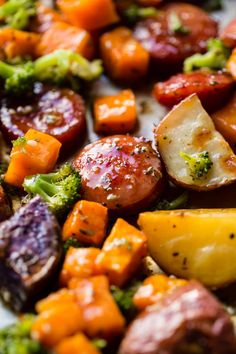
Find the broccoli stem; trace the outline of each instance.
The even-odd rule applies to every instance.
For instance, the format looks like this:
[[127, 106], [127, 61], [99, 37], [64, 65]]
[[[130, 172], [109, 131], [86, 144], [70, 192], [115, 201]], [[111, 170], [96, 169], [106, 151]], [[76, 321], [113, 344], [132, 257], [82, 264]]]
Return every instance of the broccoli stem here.
[[165, 200], [167, 199], [161, 200], [159, 201], [155, 209], [158, 210], [174, 210], [179, 209], [185, 207], [188, 201], [189, 196], [187, 191], [184, 191], [182, 194], [175, 199], [171, 201]]
[[5, 63], [2, 61], [0, 61], [0, 76], [4, 79], [6, 79], [14, 75], [17, 69], [16, 68], [16, 67], [10, 65]]

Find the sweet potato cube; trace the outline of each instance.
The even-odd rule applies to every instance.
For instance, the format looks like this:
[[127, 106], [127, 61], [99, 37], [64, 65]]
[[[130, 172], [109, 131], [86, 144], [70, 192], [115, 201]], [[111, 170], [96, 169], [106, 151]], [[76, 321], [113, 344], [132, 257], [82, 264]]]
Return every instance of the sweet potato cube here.
[[79, 241], [86, 244], [91, 245], [101, 245], [106, 235], [106, 231], [108, 219], [108, 209], [102, 205], [98, 203], [84, 200], [80, 200], [82, 201], [77, 202], [68, 217], [64, 225], [62, 233], [63, 235], [63, 239], [65, 240], [71, 237], [75, 238]]
[[81, 333], [74, 336], [65, 339], [60, 342], [54, 349], [54, 353], [57, 354], [99, 354], [99, 352], [95, 347], [88, 339], [86, 336]]
[[95, 267], [95, 261], [100, 252], [100, 250], [96, 248], [76, 248], [70, 247], [66, 255], [65, 259], [61, 273], [60, 280], [61, 284], [66, 286], [72, 278], [86, 278], [92, 276], [96, 274]]
[[109, 283], [107, 277], [103, 276], [96, 276], [86, 279], [79, 280], [75, 278], [70, 281], [69, 286], [70, 288], [75, 290], [77, 303], [78, 303], [82, 310], [85, 324], [85, 333], [92, 338], [101, 337], [106, 339], [110, 339], [122, 333], [125, 325], [125, 321], [109, 290]]
[[125, 81], [132, 81], [137, 80], [143, 77], [147, 74], [149, 63], [149, 54], [136, 39], [132, 37], [132, 32], [127, 28], [123, 27], [119, 27], [112, 31], [106, 33], [102, 35], [100, 41], [100, 45], [101, 55], [104, 62], [105, 68], [108, 72], [109, 76], [116, 80]]
[[58, 158], [59, 152], [61, 147], [61, 143], [58, 140], [51, 136], [33, 129], [29, 129], [23, 138], [16, 140], [14, 144], [10, 155], [11, 159], [8, 169], [5, 175], [5, 181], [8, 183], [18, 187], [21, 187], [25, 177], [39, 173], [47, 173], [51, 171], [54, 167]]
[[74, 25], [87, 30], [95, 30], [117, 22], [119, 18], [116, 12], [115, 7], [113, 0], [57, 0], [57, 4], [59, 8], [69, 22]]
[[124, 134], [129, 132], [133, 130], [135, 126], [137, 117], [135, 96], [131, 90], [124, 90], [116, 95], [103, 97], [96, 99], [94, 106], [95, 125], [95, 129], [98, 133], [115, 134]]
[[47, 311], [43, 311], [36, 319], [32, 327], [31, 334], [33, 339], [40, 341], [44, 345], [48, 347], [53, 347], [63, 339], [67, 337], [83, 330], [84, 326], [83, 316], [82, 312], [80, 308], [76, 303], [68, 302], [69, 303], [56, 306]]
[[136, 293], [133, 299], [135, 306], [140, 310], [144, 310], [146, 307], [156, 303], [167, 293], [169, 293], [179, 286], [183, 286], [187, 284], [187, 281], [183, 279], [171, 278], [164, 275], [154, 275], [145, 279], [143, 283]]
[[78, 28], [74, 26], [69, 25], [64, 22], [57, 22], [52, 24], [50, 28], [42, 35], [41, 39], [37, 48], [37, 55], [42, 56], [50, 53], [56, 50], [60, 49], [69, 50], [79, 54], [89, 59], [93, 57], [94, 52], [94, 48], [92, 39], [90, 34], [86, 30]]
[[141, 259], [147, 255], [147, 239], [143, 232], [130, 225], [122, 219], [118, 219], [104, 244], [101, 252], [96, 261], [97, 269], [100, 274], [105, 274], [108, 276], [110, 283], [119, 286], [123, 286], [132, 276], [141, 264]]
[[74, 292], [68, 289], [63, 289], [51, 294], [47, 297], [39, 301], [36, 305], [36, 309], [37, 313], [41, 313], [49, 310], [58, 306], [65, 305], [69, 303], [75, 303], [75, 296]]

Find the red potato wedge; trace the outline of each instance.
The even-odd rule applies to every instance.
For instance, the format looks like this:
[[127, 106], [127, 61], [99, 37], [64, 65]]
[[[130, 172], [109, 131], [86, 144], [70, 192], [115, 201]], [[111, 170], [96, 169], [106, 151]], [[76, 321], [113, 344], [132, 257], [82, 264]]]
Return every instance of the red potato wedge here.
[[[193, 94], [183, 101], [177, 106], [172, 109], [170, 113], [166, 116], [155, 130], [155, 140], [162, 158], [166, 167], [167, 172], [171, 180], [175, 183], [186, 188], [201, 191], [206, 191], [215, 189], [232, 183], [236, 181], [236, 157], [229, 145], [218, 131], [216, 131], [214, 124], [207, 112], [203, 108], [197, 95]], [[207, 174], [199, 178], [193, 178], [189, 167], [184, 158], [180, 156], [181, 152], [192, 155], [204, 152], [208, 152], [212, 165]]]

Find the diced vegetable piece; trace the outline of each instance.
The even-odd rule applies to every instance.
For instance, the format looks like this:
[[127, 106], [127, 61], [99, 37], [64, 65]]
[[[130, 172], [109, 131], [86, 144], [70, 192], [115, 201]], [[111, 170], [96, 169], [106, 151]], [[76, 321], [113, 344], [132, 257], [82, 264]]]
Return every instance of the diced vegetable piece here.
[[71, 303], [75, 303], [75, 296], [74, 292], [68, 289], [62, 289], [52, 294], [51, 294], [47, 297], [39, 301], [36, 305], [36, 309], [37, 313], [40, 313], [45, 312], [51, 309], [59, 306], [66, 305]]
[[27, 205], [18, 210], [12, 217], [0, 225], [0, 274], [1, 278], [0, 291], [5, 300], [15, 309], [18, 311], [30, 302], [32, 303], [35, 296], [38, 296], [54, 275], [59, 262], [61, 253], [60, 232], [58, 222], [38, 196], [30, 201]]
[[186, 285], [187, 281], [182, 279], [170, 278], [164, 275], [154, 275], [145, 279], [145, 280], [138, 290], [134, 296], [133, 300], [136, 307], [140, 310], [144, 310], [148, 306], [152, 305], [158, 302], [161, 298], [175, 289], [180, 286]]
[[190, 279], [197, 279], [207, 286], [214, 287], [220, 287], [233, 282], [236, 280], [236, 265], [234, 261], [236, 254], [236, 209], [201, 209], [199, 210], [183, 210], [169, 211], [149, 212], [140, 214], [138, 223], [143, 231], [147, 235], [149, 251], [151, 255], [160, 266], [168, 273], [177, 276]]
[[84, 326], [83, 314], [79, 306], [74, 302], [68, 302], [68, 303], [55, 306], [48, 310], [41, 313], [36, 319], [32, 327], [31, 334], [33, 339], [40, 341], [44, 345], [48, 347], [53, 347], [58, 343], [65, 338], [83, 330]]
[[218, 69], [222, 69], [225, 67], [228, 57], [229, 59], [230, 53], [230, 49], [224, 45], [222, 41], [221, 40], [216, 38], [213, 38], [207, 41], [207, 47], [208, 51], [204, 54], [199, 53], [187, 58], [184, 62], [184, 72], [186, 72], [187, 73], [200, 68]]
[[82, 334], [78, 334], [74, 336], [63, 340], [54, 348], [54, 353], [57, 354], [99, 354], [99, 352], [91, 342]]
[[25, 136], [16, 140], [13, 145], [11, 153], [11, 160], [7, 171], [4, 178], [5, 182], [18, 187], [21, 187], [25, 177], [39, 173], [48, 173], [53, 169], [58, 158], [59, 153], [61, 144], [58, 140], [51, 136], [32, 129], [29, 129]]
[[37, 52], [38, 56], [42, 56], [50, 53], [56, 50], [61, 49], [69, 50], [79, 54], [86, 58], [91, 59], [94, 53], [94, 48], [91, 36], [86, 30], [75, 27], [68, 24], [64, 22], [57, 22], [52, 24], [48, 30], [43, 34], [40, 40], [37, 48]]
[[124, 134], [129, 132], [133, 130], [135, 126], [137, 117], [136, 107], [136, 103], [134, 93], [130, 90], [124, 90], [117, 94], [117, 95], [101, 97], [96, 99], [94, 106], [95, 125], [95, 129], [98, 133], [115, 134]]
[[36, 8], [35, 1], [33, 0], [8, 0], [8, 1], [1, 5], [0, 8], [0, 20], [1, 22], [5, 22], [9, 27], [17, 29], [23, 29], [27, 27], [28, 27], [30, 20], [36, 13]]
[[37, 11], [36, 15], [31, 21], [29, 26], [31, 31], [35, 33], [39, 33], [39, 34], [43, 33], [49, 29], [53, 23], [63, 21], [63, 17], [60, 13], [49, 7], [45, 6], [41, 2], [37, 2], [36, 7], [37, 5]]
[[11, 59], [15, 57], [20, 57], [35, 56], [36, 47], [38, 44], [40, 38], [37, 34], [11, 29], [11, 28], [0, 28], [0, 47], [7, 59]]
[[108, 275], [110, 283], [119, 286], [123, 286], [137, 270], [141, 262], [142, 258], [146, 256], [147, 254], [146, 236], [136, 228], [130, 225], [122, 219], [118, 219], [113, 227], [111, 232], [105, 242], [101, 252], [96, 261], [97, 266], [100, 272]]
[[80, 197], [81, 179], [79, 173], [73, 169], [69, 163], [65, 163], [65, 164], [61, 166], [59, 170], [48, 174], [39, 174], [31, 176], [25, 177], [23, 185], [24, 189], [30, 194], [34, 196], [39, 194], [47, 204], [52, 211], [59, 217], [64, 215], [70, 208]]
[[228, 70], [234, 79], [235, 81], [236, 79], [236, 47], [232, 52], [232, 53], [226, 65], [227, 70]]
[[195, 353], [222, 354], [226, 353], [231, 354], [235, 353], [236, 349], [236, 339], [234, 331], [234, 327], [229, 315], [217, 299], [199, 283], [195, 281], [191, 281], [187, 285], [175, 289], [171, 294], [167, 294], [159, 303], [142, 312], [133, 322], [128, 329], [125, 335], [118, 352], [120, 354], [165, 354], [181, 353], [191, 354]]
[[82, 243], [90, 245], [101, 245], [106, 235], [106, 231], [108, 220], [108, 209], [99, 203], [84, 200], [80, 200], [82, 201], [77, 202], [68, 217], [64, 225], [62, 233], [63, 235], [63, 239], [66, 240], [71, 237], [75, 238]]
[[96, 248], [76, 248], [70, 247], [66, 255], [66, 256], [61, 273], [60, 280], [62, 285], [68, 285], [69, 281], [73, 278], [86, 278], [95, 275], [96, 273], [95, 261], [100, 252], [100, 250]]
[[207, 113], [203, 108], [197, 96], [191, 95], [172, 110], [165, 118], [155, 130], [155, 135], [156, 141], [159, 151], [166, 166], [167, 171], [171, 179], [176, 183], [186, 188], [198, 190], [198, 191], [215, 189], [228, 184], [233, 183], [236, 179], [236, 157], [228, 144], [224, 139], [219, 132], [217, 132], [211, 119]]
[[85, 327], [85, 332], [89, 337], [96, 338], [100, 337], [102, 338], [111, 339], [116, 336], [121, 334], [125, 325], [125, 320], [119, 310], [109, 290], [109, 285], [107, 277], [103, 276], [98, 276], [85, 279], [72, 279], [69, 284], [70, 288], [74, 289], [76, 293], [76, 299], [83, 312]]
[[101, 53], [104, 64], [109, 76], [116, 80], [131, 81], [137, 80], [145, 76], [147, 72], [149, 65], [149, 55], [148, 53], [137, 40], [132, 37], [132, 32], [127, 28], [123, 27], [119, 27], [112, 31], [106, 33], [101, 36], [100, 45]]
[[226, 26], [222, 32], [220, 37], [224, 44], [232, 48], [236, 47], [236, 19], [234, 19]]
[[81, 28], [88, 30], [93, 30], [98, 29], [117, 22], [119, 18], [116, 12], [115, 7], [113, 0], [89, 0], [91, 1], [83, 0], [57, 0], [57, 4], [59, 8], [62, 12], [67, 20], [72, 24]]
[[231, 145], [232, 147], [236, 147], [236, 127], [235, 123], [236, 111], [236, 92], [224, 107], [214, 113], [213, 112], [212, 118], [217, 130], [220, 132]]

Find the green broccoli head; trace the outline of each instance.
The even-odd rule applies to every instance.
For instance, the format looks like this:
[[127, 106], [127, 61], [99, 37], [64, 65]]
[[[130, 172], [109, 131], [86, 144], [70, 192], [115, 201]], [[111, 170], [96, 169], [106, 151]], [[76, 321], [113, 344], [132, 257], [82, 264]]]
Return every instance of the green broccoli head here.
[[35, 317], [32, 315], [25, 315], [20, 321], [15, 324], [0, 330], [0, 353], [3, 354], [47, 354], [46, 350], [42, 347], [40, 343], [36, 341], [31, 339], [30, 334], [32, 325]]
[[84, 80], [89, 81], [93, 80], [97, 78], [101, 75], [103, 70], [102, 65], [100, 60], [95, 60], [90, 62], [86, 59], [80, 55], [71, 51], [67, 50], [57, 50], [52, 53], [44, 56], [40, 58], [35, 61], [35, 74], [39, 82], [40, 81], [44, 81], [52, 83], [59, 84], [66, 80], [70, 80], [71, 78], [75, 78]]
[[34, 71], [34, 65], [32, 62], [28, 62], [24, 64], [18, 65], [10, 65], [0, 61], [0, 77], [2, 77], [5, 81], [5, 88], [6, 92], [10, 94], [19, 95], [26, 91], [29, 91], [32, 87], [33, 84], [35, 80]]
[[190, 176], [192, 177], [193, 181], [197, 180], [201, 180], [202, 178], [207, 177], [207, 176], [213, 165], [213, 163], [210, 158], [209, 153], [207, 151], [203, 152], [194, 154], [191, 155], [183, 152], [180, 152], [180, 156], [184, 159], [188, 167], [190, 172]]
[[11, 27], [17, 29], [23, 29], [27, 27], [28, 27], [29, 23], [31, 17], [36, 15], [36, 5], [34, 0], [8, 0], [6, 3], [1, 6], [0, 7], [0, 20], [3, 21]]
[[57, 172], [46, 174], [41, 174], [30, 176], [25, 178], [23, 186], [26, 192], [34, 196], [36, 195], [40, 195], [48, 205], [53, 212], [58, 216], [63, 215], [80, 197], [79, 193], [81, 186], [81, 179], [79, 173], [73, 169], [71, 165], [67, 163], [62, 166]]
[[208, 40], [207, 47], [208, 51], [204, 54], [196, 54], [186, 59], [184, 63], [184, 72], [189, 73], [187, 72], [191, 72], [196, 69], [203, 68], [216, 69], [216, 70], [224, 68], [228, 59], [230, 55], [230, 49], [224, 45], [222, 41], [221, 40], [216, 38], [213, 38]]

